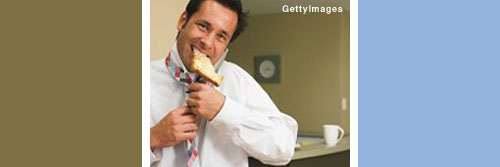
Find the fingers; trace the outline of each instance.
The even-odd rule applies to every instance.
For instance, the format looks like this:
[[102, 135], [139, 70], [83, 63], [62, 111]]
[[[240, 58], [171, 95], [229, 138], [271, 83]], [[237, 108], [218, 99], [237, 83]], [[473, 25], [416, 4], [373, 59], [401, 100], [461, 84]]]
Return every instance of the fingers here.
[[188, 133], [193, 131], [197, 131], [198, 129], [197, 125], [194, 123], [188, 123], [190, 124], [185, 124], [181, 126], [179, 130], [185, 133]]
[[191, 99], [193, 98], [188, 98], [186, 101], [186, 103], [189, 109], [190, 113], [191, 113], [202, 116], [200, 112], [201, 106], [201, 105], [199, 100]]
[[189, 109], [190, 108], [194, 108], [199, 107], [199, 103], [198, 100], [196, 100], [192, 98], [188, 98], [186, 101], [186, 103]]
[[183, 106], [178, 108], [171, 112], [176, 117], [189, 115], [193, 115], [194, 117], [194, 113], [192, 113], [190, 109], [190, 105], [188, 104], [187, 106]]
[[179, 126], [176, 128], [177, 132], [175, 134], [176, 137], [175, 137], [177, 141], [182, 141], [190, 139], [193, 139], [196, 135], [198, 128], [196, 124], [184, 124], [186, 125]]
[[190, 92], [189, 95], [190, 98], [197, 99], [201, 99], [201, 95], [200, 94], [202, 93], [198, 92]]
[[195, 83], [197, 82], [189, 84], [187, 88], [189, 92], [194, 92], [202, 90], [202, 88], [206, 85], [202, 83]]
[[190, 114], [181, 116], [179, 117], [174, 120], [176, 124], [185, 124], [196, 123], [197, 121], [197, 116], [191, 113]]
[[177, 133], [176, 131], [173, 135], [173, 140], [177, 141], [174, 143], [176, 143], [190, 139], [194, 139], [196, 135], [197, 131], [197, 128], [196, 125], [193, 126], [196, 127], [196, 128], [185, 126], [181, 127], [186, 130], [182, 132], [180, 127]]
[[183, 133], [183, 136], [184, 140], [193, 139], [195, 138], [197, 132], [195, 131], [190, 131], [192, 132]]
[[179, 107], [173, 110], [171, 113], [175, 115], [185, 115], [188, 111], [189, 113], [189, 108], [186, 106], [183, 106]]
[[170, 124], [178, 125], [178, 124], [182, 125], [183, 124], [192, 123], [196, 123], [197, 121], [197, 116], [186, 106], [182, 106], [169, 113], [165, 119], [165, 121], [170, 122]]

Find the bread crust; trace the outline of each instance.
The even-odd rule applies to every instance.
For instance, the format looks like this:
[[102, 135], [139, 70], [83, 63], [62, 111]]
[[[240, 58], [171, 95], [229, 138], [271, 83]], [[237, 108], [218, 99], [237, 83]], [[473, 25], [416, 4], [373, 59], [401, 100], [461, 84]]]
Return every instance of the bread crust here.
[[[191, 69], [196, 73], [210, 82], [214, 85], [218, 87], [222, 82], [224, 77], [218, 74], [214, 71], [210, 72], [206, 71], [204, 71], [201, 68], [205, 67], [211, 69], [213, 69], [213, 66], [209, 59], [202, 53], [195, 49], [194, 48], [194, 53], [193, 60], [191, 65]], [[211, 75], [206, 73], [206, 72], [211, 73], [213, 74]], [[197, 65], [197, 64], [201, 66], [203, 66], [199, 68]], [[207, 60], [202, 60], [205, 59]]]

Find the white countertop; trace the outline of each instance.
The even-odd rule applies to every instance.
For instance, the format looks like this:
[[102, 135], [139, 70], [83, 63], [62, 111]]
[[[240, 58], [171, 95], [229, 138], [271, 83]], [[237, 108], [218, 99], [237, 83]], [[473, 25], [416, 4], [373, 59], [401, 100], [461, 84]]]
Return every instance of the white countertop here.
[[342, 140], [338, 142], [335, 146], [331, 147], [326, 147], [324, 140], [322, 137], [298, 137], [298, 143], [301, 142], [305, 141], [311, 144], [308, 145], [302, 146], [299, 146], [301, 147], [295, 149], [295, 153], [292, 159], [292, 160], [296, 160], [313, 157], [331, 154], [350, 150], [350, 139], [349, 135], [345, 135]]

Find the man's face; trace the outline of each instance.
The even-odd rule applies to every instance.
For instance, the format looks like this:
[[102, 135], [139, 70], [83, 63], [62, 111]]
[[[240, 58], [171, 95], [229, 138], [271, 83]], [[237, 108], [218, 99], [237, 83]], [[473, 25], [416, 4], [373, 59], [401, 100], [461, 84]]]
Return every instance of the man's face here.
[[236, 28], [238, 15], [236, 13], [213, 0], [207, 0], [202, 3], [198, 11], [192, 15], [188, 22], [186, 14], [184, 12], [179, 20], [177, 28], [179, 32], [179, 35], [177, 41], [177, 45], [181, 59], [188, 69], [191, 71], [190, 67], [192, 63], [193, 53], [192, 46], [208, 56], [213, 64], [222, 56]]

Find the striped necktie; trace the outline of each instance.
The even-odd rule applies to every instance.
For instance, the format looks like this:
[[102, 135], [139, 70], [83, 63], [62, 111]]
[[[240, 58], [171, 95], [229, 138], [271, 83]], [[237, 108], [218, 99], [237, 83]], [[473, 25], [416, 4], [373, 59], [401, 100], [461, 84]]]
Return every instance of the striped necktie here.
[[[181, 83], [186, 87], [193, 82], [193, 80], [188, 74], [185, 70], [179, 67], [176, 67], [171, 57], [170, 52], [168, 56], [166, 59], [166, 66], [171, 76]], [[188, 150], [187, 149], [187, 154], [189, 158], [187, 164], [188, 167], [198, 167], [200, 166], [199, 159], [198, 155], [199, 153], [197, 149], [197, 143], [195, 139], [190, 139], [186, 142], [187, 146]]]

